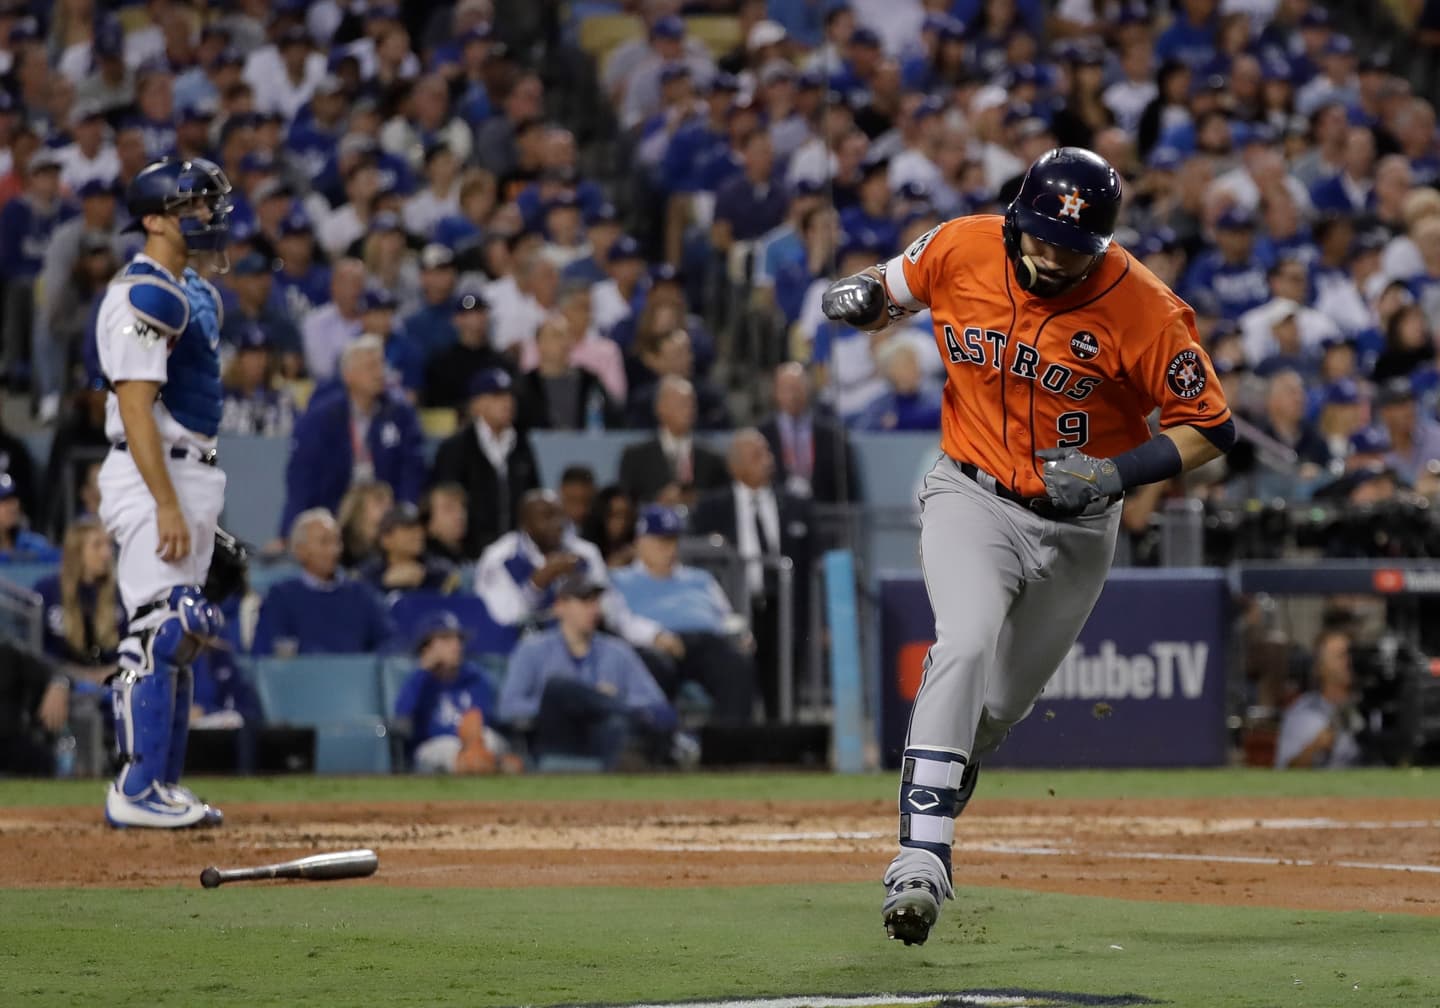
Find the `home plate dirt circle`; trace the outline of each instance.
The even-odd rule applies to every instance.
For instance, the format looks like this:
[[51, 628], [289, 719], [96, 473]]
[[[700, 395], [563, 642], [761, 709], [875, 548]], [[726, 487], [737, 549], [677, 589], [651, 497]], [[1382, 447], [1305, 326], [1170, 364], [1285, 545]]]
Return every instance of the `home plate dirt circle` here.
[[[0, 886], [191, 886], [205, 864], [241, 865], [291, 859], [315, 851], [370, 846], [380, 855], [380, 870], [374, 878], [337, 884], [442, 887], [582, 886], [730, 886], [792, 883], [800, 871], [809, 882], [876, 882], [895, 845], [895, 814], [889, 802], [631, 801], [242, 804], [226, 807], [226, 826], [211, 831], [110, 831], [90, 808], [15, 808], [0, 814]], [[1175, 901], [1440, 915], [1440, 801], [1392, 800], [992, 800], [975, 802], [956, 828], [956, 883]]]

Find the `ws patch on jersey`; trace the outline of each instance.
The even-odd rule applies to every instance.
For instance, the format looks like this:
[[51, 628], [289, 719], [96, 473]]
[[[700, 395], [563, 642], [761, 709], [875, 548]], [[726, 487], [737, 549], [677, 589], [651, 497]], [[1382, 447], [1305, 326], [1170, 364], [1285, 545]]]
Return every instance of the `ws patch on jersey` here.
[[905, 251], [905, 257], [913, 264], [917, 264], [920, 256], [938, 231], [940, 226], [939, 225], [918, 237]]
[[1070, 342], [1070, 348], [1075, 357], [1081, 360], [1090, 360], [1095, 358], [1099, 352], [1098, 340], [1093, 333], [1082, 329], [1074, 334]]
[[122, 328], [122, 333], [133, 337], [139, 341], [142, 347], [149, 348], [155, 345], [164, 337], [156, 327], [145, 321], [137, 319]]
[[1200, 395], [1206, 387], [1208, 382], [1205, 368], [1197, 351], [1186, 349], [1179, 352], [1172, 360], [1166, 370], [1167, 383], [1171, 391], [1178, 397], [1185, 400], [1190, 400]]

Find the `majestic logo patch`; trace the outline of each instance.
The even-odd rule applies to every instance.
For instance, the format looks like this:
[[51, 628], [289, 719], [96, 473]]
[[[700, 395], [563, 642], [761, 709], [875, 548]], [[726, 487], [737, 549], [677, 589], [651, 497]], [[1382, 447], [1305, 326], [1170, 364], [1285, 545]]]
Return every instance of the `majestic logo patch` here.
[[938, 231], [938, 225], [919, 237], [906, 249], [905, 256], [912, 264], [918, 263], [918, 259], [928, 244]]
[[1070, 342], [1071, 350], [1075, 357], [1081, 360], [1090, 360], [1095, 358], [1099, 352], [1098, 341], [1094, 334], [1088, 331], [1083, 330], [1075, 333]]
[[1197, 351], [1186, 349], [1178, 353], [1171, 361], [1166, 372], [1167, 383], [1171, 391], [1181, 399], [1190, 400], [1200, 395], [1204, 390], [1208, 381], [1205, 369]]
[[1062, 206], [1059, 215], [1063, 218], [1069, 218], [1079, 221], [1081, 211], [1089, 204], [1080, 196], [1078, 189], [1074, 189], [1061, 197]]

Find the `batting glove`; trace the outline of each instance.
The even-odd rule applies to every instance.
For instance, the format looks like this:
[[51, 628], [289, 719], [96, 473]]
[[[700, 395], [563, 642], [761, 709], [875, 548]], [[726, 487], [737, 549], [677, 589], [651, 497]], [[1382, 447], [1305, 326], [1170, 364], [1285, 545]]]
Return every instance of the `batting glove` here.
[[1039, 450], [1036, 455], [1044, 461], [1043, 478], [1049, 499], [1058, 510], [1066, 514], [1079, 514], [1097, 501], [1122, 493], [1123, 485], [1117, 468], [1111, 459], [1098, 459], [1087, 455], [1075, 448], [1053, 448]]
[[837, 280], [828, 287], [822, 296], [821, 308], [827, 318], [860, 328], [872, 326], [884, 317], [886, 310], [886, 296], [882, 284], [874, 276], [862, 273]]

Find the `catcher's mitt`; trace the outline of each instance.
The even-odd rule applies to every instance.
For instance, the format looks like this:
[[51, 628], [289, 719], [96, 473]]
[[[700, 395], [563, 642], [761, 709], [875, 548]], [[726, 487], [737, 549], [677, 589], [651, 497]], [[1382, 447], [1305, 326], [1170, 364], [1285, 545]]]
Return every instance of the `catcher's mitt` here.
[[247, 586], [248, 552], [246, 545], [221, 528], [217, 527], [213, 554], [203, 591], [205, 598], [217, 607], [234, 595], [244, 592]]

